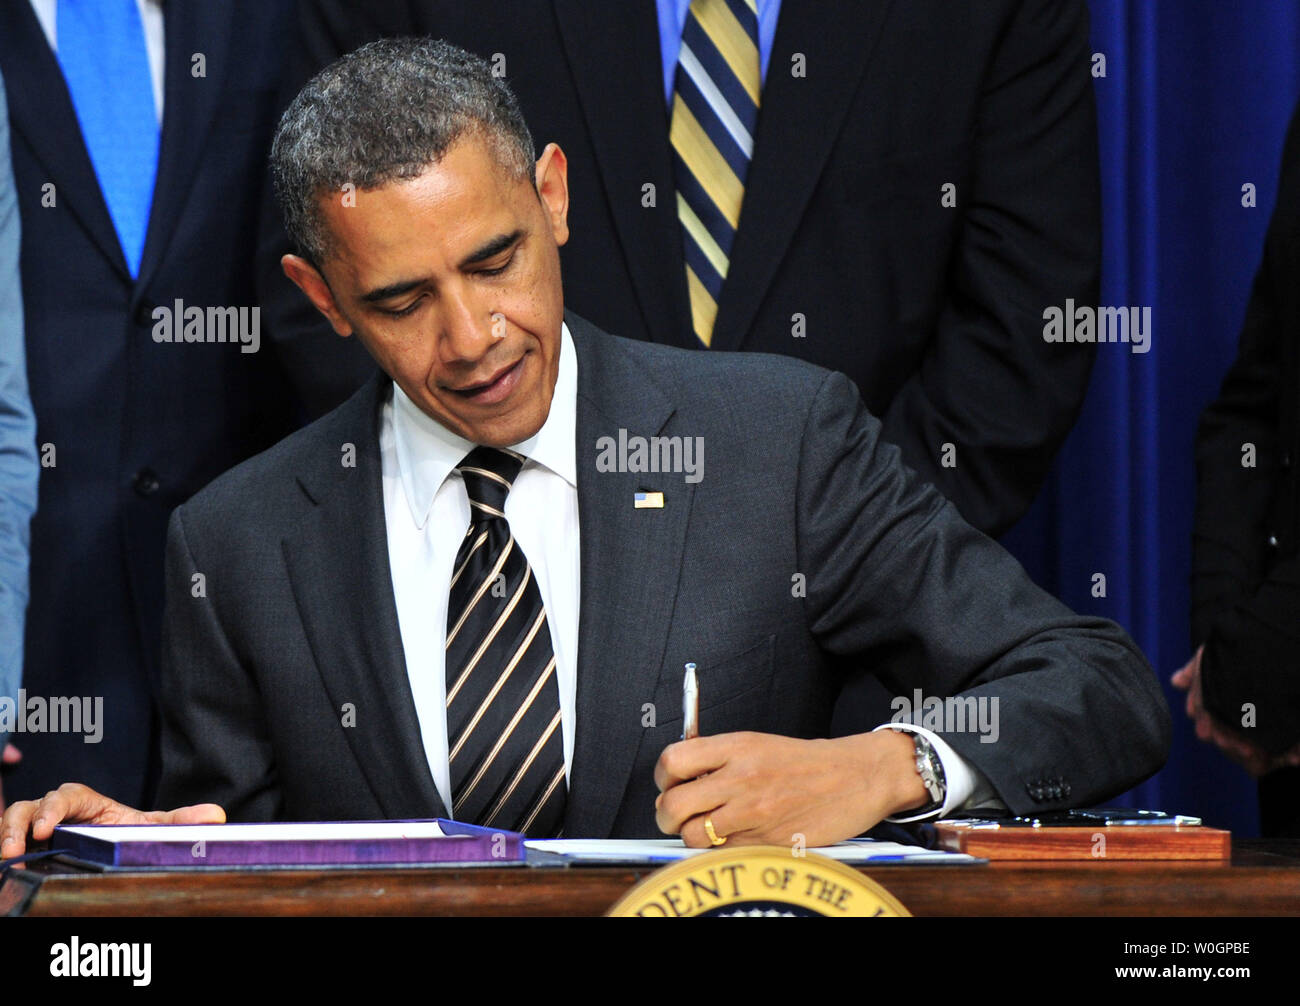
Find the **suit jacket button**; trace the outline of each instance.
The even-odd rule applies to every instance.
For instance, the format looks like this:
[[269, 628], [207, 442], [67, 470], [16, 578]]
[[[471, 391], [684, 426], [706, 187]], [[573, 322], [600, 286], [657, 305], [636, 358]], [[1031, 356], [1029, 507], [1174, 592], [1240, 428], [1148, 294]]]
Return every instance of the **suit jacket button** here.
[[134, 317], [135, 323], [142, 327], [151, 327], [154, 321], [153, 312], [155, 305], [146, 299], [138, 305]]
[[151, 468], [143, 468], [135, 474], [133, 481], [133, 487], [136, 493], [142, 497], [148, 497], [156, 493], [160, 487], [159, 478]]
[[1276, 535], [1269, 535], [1267, 539], [1267, 544], [1270, 549], [1277, 550], [1279, 546], [1279, 541]]

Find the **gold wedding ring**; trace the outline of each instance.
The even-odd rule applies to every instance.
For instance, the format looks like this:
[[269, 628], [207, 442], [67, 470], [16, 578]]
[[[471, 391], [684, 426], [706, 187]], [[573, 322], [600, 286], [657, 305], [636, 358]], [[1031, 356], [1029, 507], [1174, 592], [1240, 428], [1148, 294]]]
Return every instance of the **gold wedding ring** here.
[[708, 838], [713, 846], [720, 846], [726, 843], [727, 836], [719, 837], [715, 832], [711, 817], [706, 817], [704, 823], [704, 827]]

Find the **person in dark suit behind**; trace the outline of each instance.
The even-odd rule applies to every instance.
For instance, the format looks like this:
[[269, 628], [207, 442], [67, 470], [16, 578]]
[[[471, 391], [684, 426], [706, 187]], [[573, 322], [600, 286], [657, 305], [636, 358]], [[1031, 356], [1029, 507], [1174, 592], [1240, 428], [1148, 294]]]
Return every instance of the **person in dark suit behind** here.
[[[608, 331], [669, 345], [777, 352], [848, 373], [908, 464], [952, 500], [968, 523], [996, 537], [1027, 510], [1081, 407], [1096, 347], [1089, 343], [1055, 344], [1044, 340], [1044, 309], [1098, 303], [1100, 254], [1100, 190], [1087, 9], [1083, 0], [910, 0], [892, 3], [851, 0], [641, 0], [506, 0], [477, 4], [439, 0], [302, 0], [285, 101], [318, 69], [373, 38], [407, 35], [438, 36], [484, 56], [511, 81], [535, 136], [565, 149], [580, 198], [572, 208], [573, 238], [562, 250], [567, 305]], [[322, 413], [363, 384], [374, 364], [357, 343], [322, 343], [322, 322], [282, 275], [279, 261], [290, 246], [268, 197], [259, 273], [270, 329], [305, 400]]]
[[1203, 412], [1196, 439], [1197, 487], [1193, 548], [1192, 613], [1193, 658], [1174, 676], [1174, 684], [1188, 691], [1187, 713], [1195, 719], [1198, 734], [1258, 776], [1262, 832], [1267, 836], [1300, 837], [1300, 106], [1288, 130], [1275, 207], [1241, 333], [1238, 354], [1215, 401]]
[[[169, 529], [162, 804], [191, 804], [144, 820], [409, 818], [447, 816], [536, 835], [627, 836], [679, 833], [691, 846], [736, 842], [835, 842], [889, 819], [912, 820], [999, 804], [1019, 813], [1104, 800], [1158, 769], [1169, 747], [1169, 715], [1153, 673], [1117, 624], [1075, 614], [1034, 586], [1017, 563], [904, 464], [846, 376], [783, 357], [690, 351], [612, 337], [563, 307], [559, 248], [569, 239], [567, 157], [551, 143], [534, 163], [531, 137], [510, 91], [483, 60], [433, 39], [373, 42], [320, 72], [287, 109], [272, 149], [273, 174], [297, 253], [282, 265], [340, 335], [357, 335], [382, 370], [341, 408], [223, 476], [174, 512]], [[838, 658], [887, 642], [907, 642], [926, 654], [919, 673], [890, 686], [970, 703], [993, 716], [908, 723], [827, 740]], [[73, 783], [43, 801], [13, 806], [2, 824], [2, 848], [11, 856], [61, 818], [140, 820], [142, 815]], [[699, 663], [703, 736], [678, 742], [682, 665]]]
[[279, 439], [296, 424], [294, 403], [269, 345], [262, 345], [250, 258], [278, 84], [288, 6], [280, 0], [163, 4], [157, 0], [18, 0], [0, 5], [0, 62], [8, 82], [14, 168], [23, 227], [21, 260], [29, 374], [42, 462], [38, 511], [31, 529], [32, 568], [24, 680], [28, 701], [73, 700], [93, 723], [68, 719], [59, 733], [51, 719], [14, 738], [26, 756], [5, 778], [7, 796], [42, 794], [68, 777], [82, 778], [127, 800], [149, 800], [157, 779], [157, 726], [153, 700], [160, 645], [165, 527], [172, 508], [227, 468]]

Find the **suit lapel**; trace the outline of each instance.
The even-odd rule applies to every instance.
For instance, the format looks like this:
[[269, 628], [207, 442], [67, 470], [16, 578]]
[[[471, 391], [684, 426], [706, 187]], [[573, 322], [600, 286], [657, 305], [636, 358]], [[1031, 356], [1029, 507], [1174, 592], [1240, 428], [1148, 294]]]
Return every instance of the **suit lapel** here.
[[[642, 317], [655, 342], [687, 346], [693, 344], [668, 135], [668, 115], [664, 101], [657, 26], [653, 3], [592, 3], [587, 0], [553, 0], [557, 21], [608, 199], [608, 204], [625, 256]], [[656, 209], [642, 206], [642, 188], [648, 181], [656, 186]], [[629, 123], [641, 124], [633, 133]]]
[[[877, 45], [890, 0], [786, 0], [782, 5], [763, 89], [752, 160], [748, 172], [740, 220], [720, 298], [711, 346], [721, 350], [739, 350], [753, 323], [764, 296], [792, 240], [843, 123], [853, 95]], [[793, 77], [791, 58], [796, 52], [805, 55], [806, 77]]]
[[[164, 113], [153, 202], [136, 290], [139, 298], [162, 261], [193, 182], [196, 163], [203, 149], [203, 141], [226, 86], [226, 75], [232, 18], [224, 4], [168, 3], [165, 15]], [[193, 77], [193, 56], [202, 52], [208, 77]]]
[[[581, 593], [578, 652], [576, 733], [565, 835], [607, 837], [616, 818], [640, 739], [641, 704], [651, 692], [665, 653], [694, 488], [679, 474], [596, 471], [597, 442], [600, 437], [656, 436], [674, 413], [672, 404], [615, 340], [570, 313], [567, 319], [578, 357], [577, 450]], [[634, 494], [642, 489], [664, 493], [663, 509], [634, 509]]]
[[131, 280], [118, 238], [82, 138], [79, 124], [60, 67], [28, 2], [0, 3], [0, 44], [4, 49], [5, 86], [8, 92], [9, 112], [14, 131], [23, 138], [44, 170], [46, 179], [54, 185], [55, 205], [75, 216], [100, 251], [128, 284]]
[[[409, 684], [393, 594], [384, 514], [378, 419], [389, 379], [379, 373], [334, 416], [332, 431], [318, 439], [323, 447], [318, 465], [301, 475], [298, 482], [315, 504], [282, 546], [294, 595], [325, 689], [337, 710], [350, 702], [356, 707], [358, 727], [346, 730], [348, 742], [386, 818], [448, 817], [429, 770]], [[343, 467], [338, 445], [355, 444], [356, 468]]]

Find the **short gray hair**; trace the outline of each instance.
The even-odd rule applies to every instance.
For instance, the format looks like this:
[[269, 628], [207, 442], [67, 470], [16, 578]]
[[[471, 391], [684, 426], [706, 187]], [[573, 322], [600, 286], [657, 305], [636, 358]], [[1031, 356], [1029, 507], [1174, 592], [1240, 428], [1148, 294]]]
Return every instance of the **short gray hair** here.
[[445, 41], [428, 38], [395, 38], [368, 43], [331, 64], [306, 83], [281, 116], [271, 148], [271, 173], [286, 229], [298, 252], [318, 267], [331, 255], [331, 241], [318, 204], [322, 194], [342, 191], [348, 182], [361, 190], [380, 187], [392, 181], [416, 177], [443, 157], [452, 144], [469, 132], [481, 137], [510, 176], [532, 182], [535, 157], [532, 139], [514, 94], [486, 61]]

